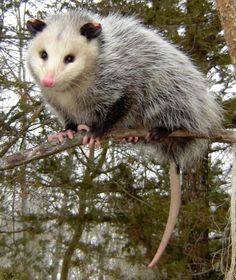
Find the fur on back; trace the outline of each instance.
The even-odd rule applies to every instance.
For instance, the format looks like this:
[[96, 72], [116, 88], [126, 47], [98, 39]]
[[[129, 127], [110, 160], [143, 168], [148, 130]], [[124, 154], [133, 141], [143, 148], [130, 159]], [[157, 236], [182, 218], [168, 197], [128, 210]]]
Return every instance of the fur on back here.
[[[208, 134], [221, 127], [221, 109], [213, 97], [208, 93], [205, 78], [196, 68], [187, 56], [155, 32], [143, 26], [137, 19], [113, 14], [106, 17], [101, 17], [84, 10], [49, 17], [46, 21], [47, 27], [34, 38], [29, 49], [28, 60], [28, 66], [34, 78], [41, 87], [42, 93], [46, 101], [58, 115], [63, 124], [69, 119], [77, 124], [85, 123], [89, 126], [98, 123], [101, 127], [106, 116], [113, 113], [108, 109], [119, 100], [123, 98], [126, 109], [111, 128], [123, 127], [128, 128], [145, 128], [150, 131], [158, 127], [164, 127], [169, 130], [184, 129], [196, 133]], [[207, 140], [189, 140], [183, 139], [167, 139], [159, 143], [143, 146], [155, 149], [155, 154], [160, 163], [173, 160], [182, 166], [191, 164], [202, 155], [207, 146]], [[102, 33], [97, 39], [88, 40], [78, 32], [86, 22], [99, 22], [102, 26]], [[56, 76], [56, 84], [54, 88], [47, 89], [41, 86], [40, 80], [49, 72]], [[76, 56], [75, 62], [65, 66], [62, 59], [71, 52]], [[46, 64], [42, 62], [38, 54], [43, 49], [47, 50], [49, 56]]]

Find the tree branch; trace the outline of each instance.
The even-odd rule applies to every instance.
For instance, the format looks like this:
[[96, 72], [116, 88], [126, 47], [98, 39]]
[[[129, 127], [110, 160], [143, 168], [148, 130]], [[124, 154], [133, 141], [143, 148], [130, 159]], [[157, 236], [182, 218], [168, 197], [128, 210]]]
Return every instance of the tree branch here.
[[[2, 171], [15, 168], [15, 167], [27, 164], [33, 161], [48, 157], [48, 156], [56, 154], [69, 149], [74, 148], [82, 144], [83, 134], [78, 134], [71, 140], [67, 140], [62, 143], [54, 142], [48, 142], [29, 149], [20, 151], [12, 155], [0, 159], [0, 171]], [[236, 143], [236, 132], [227, 130], [220, 131], [215, 133], [210, 136], [193, 134], [187, 131], [181, 130], [172, 132], [168, 137], [177, 137], [207, 139], [213, 142], [232, 143]], [[124, 138], [128, 138], [130, 136], [137, 136], [143, 140], [148, 131], [140, 129], [136, 130], [132, 129], [127, 130], [120, 130], [112, 131], [103, 137], [102, 141], [106, 141], [109, 139], [119, 142]]]

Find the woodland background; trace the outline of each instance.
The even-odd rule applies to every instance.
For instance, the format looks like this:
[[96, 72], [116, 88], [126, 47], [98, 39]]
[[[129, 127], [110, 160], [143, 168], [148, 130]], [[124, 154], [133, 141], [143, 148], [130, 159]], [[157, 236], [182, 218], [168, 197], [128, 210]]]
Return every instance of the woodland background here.
[[[157, 268], [153, 270], [147, 269], [147, 265], [153, 256], [162, 236], [167, 218], [169, 206], [169, 191], [168, 166], [159, 166], [155, 160], [136, 151], [133, 145], [116, 144], [109, 142], [99, 150], [77, 147], [10, 170], [0, 171], [0, 280], [66, 280], [81, 279], [85, 280], [130, 279], [140, 280], [147, 279], [224, 279], [224, 273], [230, 263], [228, 241], [229, 230], [228, 221], [231, 180], [230, 176], [232, 160], [230, 145], [215, 143], [211, 145], [200, 167], [184, 174], [182, 206], [177, 226], [170, 243]], [[47, 134], [58, 132], [61, 128], [57, 121], [41, 103], [39, 91], [26, 70], [25, 56], [30, 37], [25, 27], [26, 20], [35, 16], [42, 18], [46, 14], [83, 6], [105, 15], [112, 11], [118, 11], [122, 14], [135, 14], [142, 19], [145, 25], [155, 27], [162, 36], [175, 43], [191, 57], [194, 62], [209, 79], [210, 88], [225, 109], [225, 128], [236, 128], [236, 109], [235, 83], [230, 59], [214, 1], [206, 0], [126, 1], [53, 1], [4, 0], [0, 2], [0, 156], [4, 157], [40, 144], [47, 141]]]

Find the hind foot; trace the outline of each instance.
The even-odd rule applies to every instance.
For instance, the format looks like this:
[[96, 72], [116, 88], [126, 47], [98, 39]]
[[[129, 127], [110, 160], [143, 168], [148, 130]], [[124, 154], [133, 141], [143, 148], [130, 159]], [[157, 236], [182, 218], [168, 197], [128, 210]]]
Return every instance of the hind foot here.
[[157, 141], [161, 141], [168, 137], [172, 132], [172, 130], [162, 127], [158, 127], [154, 129], [149, 132], [145, 137], [146, 142]]
[[123, 138], [122, 141], [123, 143], [127, 142], [135, 144], [139, 141], [139, 137], [137, 136], [130, 136], [126, 138]]

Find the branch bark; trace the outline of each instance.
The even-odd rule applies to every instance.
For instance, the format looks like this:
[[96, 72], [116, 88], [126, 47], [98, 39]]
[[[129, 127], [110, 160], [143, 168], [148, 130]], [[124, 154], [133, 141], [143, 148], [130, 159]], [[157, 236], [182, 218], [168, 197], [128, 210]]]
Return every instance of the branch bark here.
[[[35, 160], [43, 159], [47, 157], [78, 146], [82, 144], [83, 134], [78, 134], [71, 140], [67, 140], [62, 143], [52, 142], [47, 142], [29, 149], [20, 151], [7, 157], [3, 157], [0, 161], [0, 171], [12, 169], [18, 166], [25, 165]], [[167, 137], [181, 137], [190, 138], [207, 139], [212, 142], [232, 143], [236, 143], [236, 131], [225, 130], [217, 132], [211, 135], [212, 136], [207, 135], [193, 134], [187, 131], [181, 130], [176, 130]], [[140, 129], [138, 130], [131, 129], [127, 130], [120, 130], [112, 131], [103, 137], [102, 142], [111, 139], [115, 141], [120, 142], [123, 138], [127, 138], [130, 136], [137, 136], [141, 139], [144, 139], [147, 131]]]

